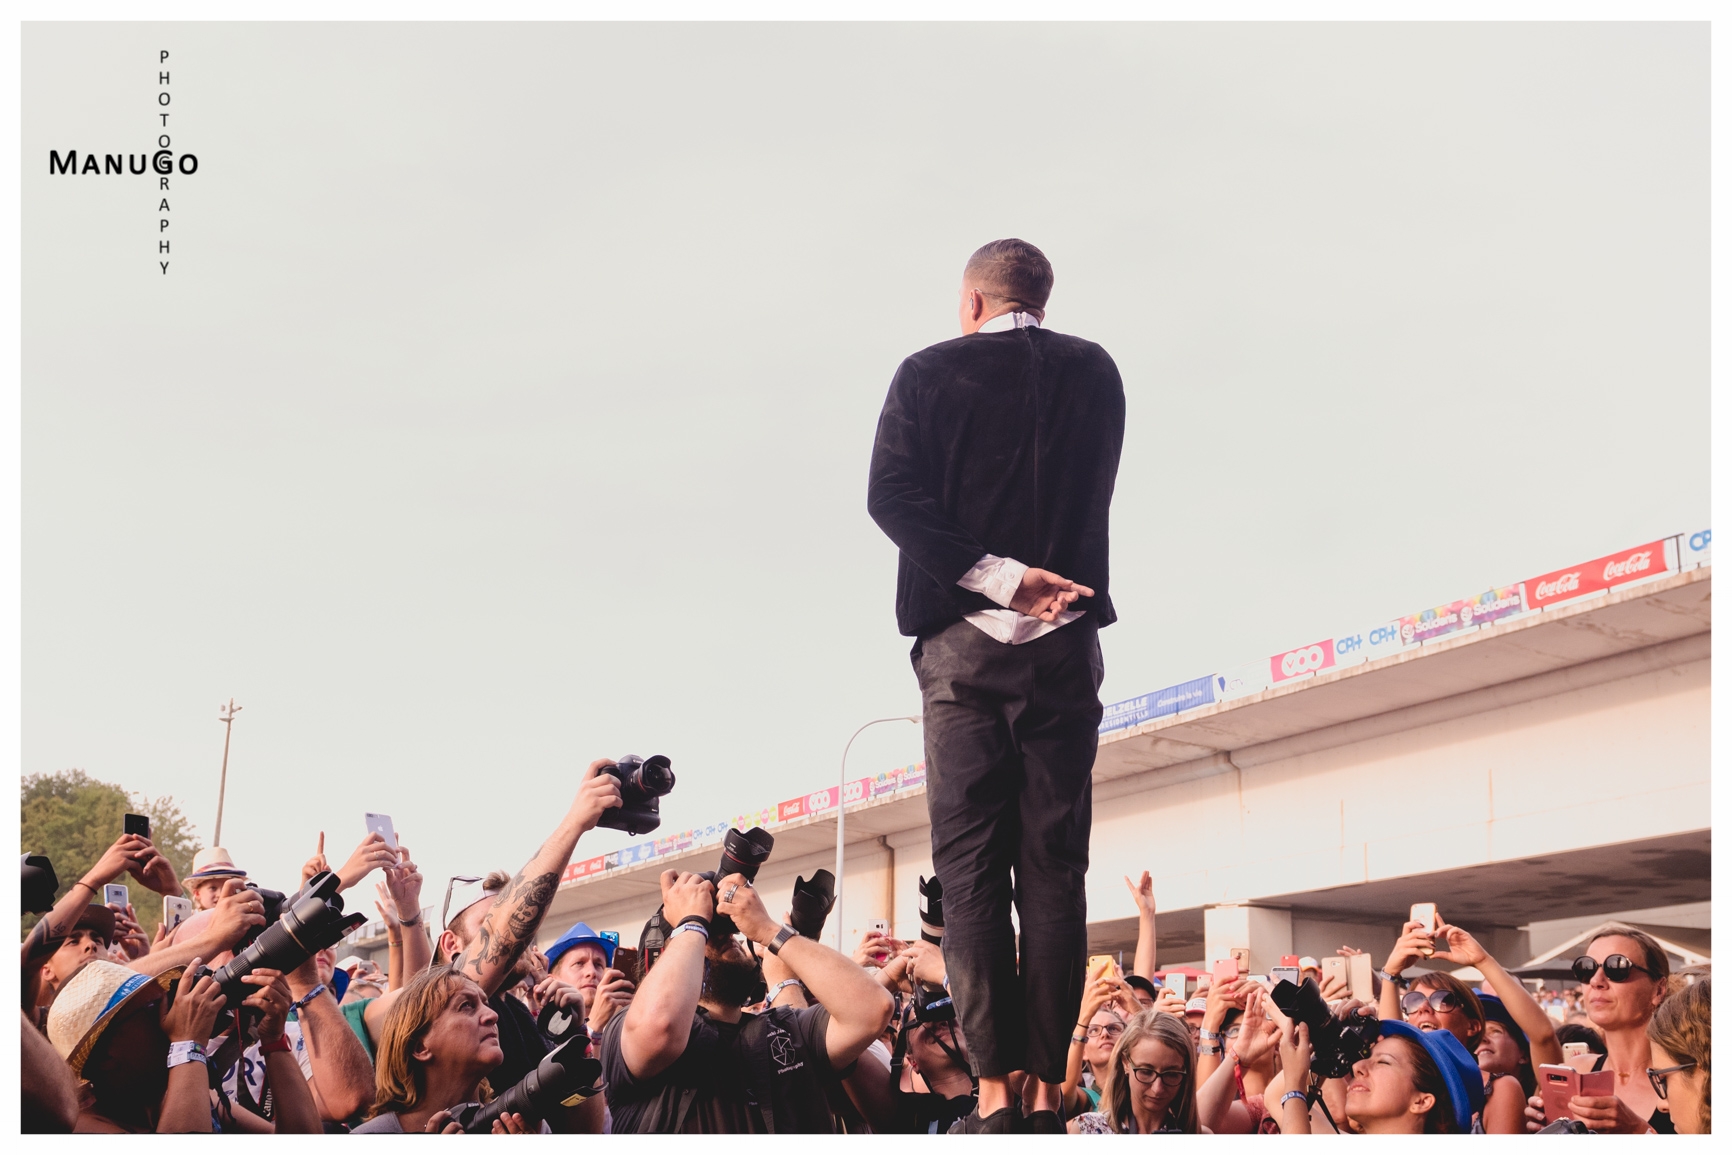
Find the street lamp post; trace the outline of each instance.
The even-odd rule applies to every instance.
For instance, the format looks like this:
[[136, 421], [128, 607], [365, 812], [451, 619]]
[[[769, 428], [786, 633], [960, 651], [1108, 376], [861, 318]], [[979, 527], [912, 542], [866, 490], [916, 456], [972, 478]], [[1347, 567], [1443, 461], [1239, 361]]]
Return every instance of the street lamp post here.
[[226, 707], [219, 706], [219, 720], [225, 724], [225, 735], [216, 819], [212, 846], [220, 846], [223, 811], [226, 792], [226, 774], [232, 725], [235, 716], [243, 707], [236, 705], [232, 697]]
[[845, 797], [847, 777], [847, 758], [853, 742], [866, 728], [886, 722], [905, 721], [918, 724], [922, 721], [920, 715], [881, 718], [868, 722], [855, 731], [845, 747], [841, 765], [837, 802], [837, 829], [834, 904], [832, 915], [836, 929], [837, 949], [846, 955], [843, 924]]

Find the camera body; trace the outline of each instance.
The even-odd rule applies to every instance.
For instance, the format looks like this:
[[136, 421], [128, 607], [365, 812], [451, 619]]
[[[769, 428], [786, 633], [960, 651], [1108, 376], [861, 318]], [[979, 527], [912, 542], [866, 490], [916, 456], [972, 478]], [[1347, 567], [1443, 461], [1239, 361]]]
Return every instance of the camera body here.
[[[724, 839], [720, 862], [717, 870], [698, 874], [715, 885], [719, 885], [720, 880], [732, 874], [740, 874], [749, 882], [754, 880], [763, 862], [767, 860], [773, 849], [774, 837], [758, 826], [743, 834], [736, 828], [730, 828]], [[730, 916], [718, 912], [710, 919], [711, 940], [720, 942], [732, 937], [738, 931]]]
[[543, 1120], [560, 1106], [573, 1106], [596, 1093], [601, 1075], [600, 1060], [584, 1057], [590, 1040], [587, 1032], [580, 1030], [549, 1052], [534, 1069], [492, 1102], [463, 1104], [451, 1110], [451, 1118], [470, 1134], [489, 1134], [494, 1120], [507, 1113], [520, 1114], [527, 1120]]
[[1381, 1036], [1381, 1027], [1377, 1017], [1356, 1015], [1340, 1018], [1332, 1014], [1314, 979], [1306, 978], [1301, 985], [1283, 979], [1272, 988], [1270, 995], [1276, 1006], [1295, 1022], [1307, 1024], [1313, 1051], [1312, 1071], [1323, 1079], [1347, 1077], [1354, 1064], [1369, 1057], [1372, 1049]]
[[21, 855], [21, 910], [26, 913], [43, 914], [53, 909], [59, 883], [50, 859], [46, 855]]
[[250, 934], [243, 944], [238, 944], [233, 958], [221, 968], [200, 967], [197, 976], [210, 975], [225, 992], [228, 1009], [235, 1009], [257, 989], [240, 981], [259, 967], [291, 972], [317, 952], [336, 943], [367, 920], [359, 913], [344, 915], [339, 876], [327, 870], [314, 877], [292, 902], [279, 892], [260, 890], [261, 897], [267, 896], [267, 925]]
[[647, 759], [625, 754], [615, 765], [603, 769], [618, 780], [622, 798], [621, 806], [604, 811], [597, 823], [602, 827], [624, 831], [635, 836], [655, 831], [660, 825], [659, 799], [673, 789], [675, 782], [670, 759], [661, 755], [653, 755]]

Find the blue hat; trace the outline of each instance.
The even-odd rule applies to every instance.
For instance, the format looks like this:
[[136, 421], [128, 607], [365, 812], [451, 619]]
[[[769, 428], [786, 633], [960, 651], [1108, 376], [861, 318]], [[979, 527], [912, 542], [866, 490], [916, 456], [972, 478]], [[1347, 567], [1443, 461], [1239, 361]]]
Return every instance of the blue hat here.
[[608, 966], [612, 965], [615, 949], [619, 943], [617, 934], [604, 935], [595, 931], [585, 923], [580, 921], [570, 928], [545, 952], [549, 967], [553, 966], [562, 955], [572, 947], [581, 943], [590, 943], [600, 946], [603, 951]]
[[1400, 1036], [1417, 1043], [1423, 1048], [1442, 1075], [1457, 1133], [1471, 1132], [1473, 1117], [1484, 1109], [1484, 1092], [1482, 1076], [1475, 1059], [1452, 1033], [1445, 1030], [1421, 1031], [1405, 1021], [1386, 1019], [1381, 1021], [1382, 1037]]
[[1524, 1031], [1516, 1021], [1500, 997], [1484, 993], [1476, 989], [1475, 993], [1480, 1001], [1487, 1021], [1500, 1023], [1517, 1043], [1525, 1056], [1529, 1050], [1529, 1041]]

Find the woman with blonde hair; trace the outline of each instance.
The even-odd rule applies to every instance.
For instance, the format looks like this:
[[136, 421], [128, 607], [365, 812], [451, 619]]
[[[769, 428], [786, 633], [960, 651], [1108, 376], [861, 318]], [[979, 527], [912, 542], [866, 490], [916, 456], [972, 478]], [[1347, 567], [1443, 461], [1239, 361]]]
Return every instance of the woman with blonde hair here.
[[1068, 1126], [1072, 1134], [1108, 1134], [1199, 1133], [1196, 1102], [1195, 1053], [1185, 1021], [1170, 1013], [1146, 1010], [1132, 1017], [1112, 1053], [1099, 1110], [1078, 1116]]
[[1711, 1024], [1711, 979], [1703, 975], [1666, 998], [1650, 1019], [1646, 1029], [1651, 1048], [1651, 1066], [1646, 1073], [1660, 1101], [1660, 1110], [1667, 1112], [1676, 1131], [1681, 1134], [1711, 1134], [1711, 1070], [1710, 1032]]
[[[421, 971], [404, 988], [385, 1018], [376, 1053], [376, 1101], [368, 1121], [354, 1129], [354, 1133], [457, 1133], [461, 1128], [450, 1120], [452, 1108], [492, 1098], [486, 1078], [504, 1059], [497, 1028], [498, 1016], [489, 1006], [483, 988], [445, 964]], [[526, 1133], [521, 1115], [507, 1115], [493, 1123], [493, 1133]]]

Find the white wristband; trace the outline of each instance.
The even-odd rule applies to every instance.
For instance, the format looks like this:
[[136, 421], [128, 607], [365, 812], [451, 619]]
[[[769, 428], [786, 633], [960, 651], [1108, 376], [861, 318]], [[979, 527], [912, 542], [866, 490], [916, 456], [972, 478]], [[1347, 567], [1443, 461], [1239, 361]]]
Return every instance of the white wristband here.
[[791, 986], [799, 986], [803, 992], [807, 989], [802, 981], [796, 978], [790, 978], [778, 982], [775, 986], [771, 987], [765, 999], [766, 1005], [773, 1004], [778, 995], [785, 989]]
[[707, 928], [700, 923], [692, 922], [679, 925], [668, 935], [667, 942], [671, 943], [672, 939], [685, 932], [694, 932], [700, 934], [707, 943], [709, 939], [709, 933]]
[[167, 1058], [167, 1068], [171, 1069], [192, 1062], [207, 1064], [207, 1058], [202, 1048], [196, 1041], [189, 1041], [170, 1042]]

